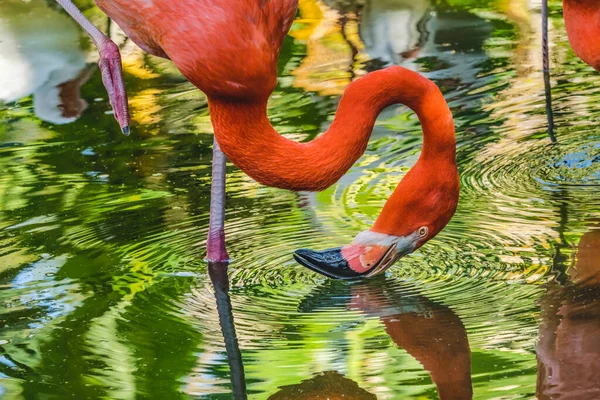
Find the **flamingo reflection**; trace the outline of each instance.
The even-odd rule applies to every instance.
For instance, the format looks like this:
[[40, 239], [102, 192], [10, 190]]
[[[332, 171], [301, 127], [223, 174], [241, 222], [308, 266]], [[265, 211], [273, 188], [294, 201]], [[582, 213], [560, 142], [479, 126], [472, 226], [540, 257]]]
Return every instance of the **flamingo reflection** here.
[[[473, 14], [441, 7], [434, 4], [433, 0], [380, 0], [350, 1], [328, 0], [327, 4], [339, 10], [343, 15], [341, 23], [343, 30], [345, 18], [349, 15], [357, 15], [359, 19], [359, 34], [364, 44], [364, 49], [371, 60], [368, 64], [372, 64], [376, 68], [382, 65], [402, 65], [413, 70], [429, 70], [426, 75], [432, 79], [442, 79], [451, 78], [463, 83], [469, 83], [475, 80], [479, 65], [488, 58], [483, 50], [483, 43], [491, 34], [492, 28], [489, 22]], [[428, 67], [422, 69], [423, 59], [427, 60]]]
[[[458, 316], [449, 308], [431, 301], [423, 296], [410, 291], [398, 291], [403, 288], [383, 275], [380, 279], [373, 279], [350, 285], [331, 281], [315, 290], [301, 302], [299, 308], [305, 312], [313, 310], [331, 295], [333, 285], [349, 291], [348, 300], [346, 306], [350, 309], [359, 310], [368, 316], [378, 318], [385, 327], [386, 332], [395, 344], [405, 350], [420, 363], [428, 371], [441, 399], [472, 399], [472, 392], [470, 350], [465, 328]], [[214, 287], [220, 324], [224, 339], [230, 369], [233, 397], [239, 399], [247, 399], [244, 369], [236, 333], [228, 291], [227, 264], [211, 263], [208, 271]], [[297, 384], [282, 387], [277, 393], [270, 395], [269, 400], [304, 399], [376, 399], [375, 395], [362, 388], [355, 382], [336, 371], [325, 371]]]
[[[392, 280], [382, 276], [381, 279], [372, 279], [344, 287], [350, 291], [347, 308], [361, 311], [369, 317], [377, 317], [385, 327], [386, 332], [395, 344], [402, 348], [419, 362], [428, 371], [441, 399], [472, 399], [472, 387], [470, 367], [470, 349], [465, 328], [459, 318], [450, 308], [433, 302], [421, 295], [410, 291], [398, 291], [403, 288]], [[377, 398], [372, 394], [361, 388], [353, 381], [334, 371], [326, 371], [300, 383], [284, 387], [268, 399], [273, 400], [329, 398], [360, 399]], [[331, 285], [338, 285], [331, 283], [316, 290], [301, 303], [300, 308], [303, 312], [310, 311], [332, 293]]]
[[597, 226], [583, 235], [579, 242], [576, 256], [567, 272], [570, 282], [566, 285], [552, 285], [542, 302], [542, 320], [539, 330], [539, 342], [537, 347], [538, 369], [537, 395], [539, 399], [600, 399], [600, 381], [596, 378], [600, 372], [600, 229]]
[[1, 0], [0, 8], [0, 102], [12, 103], [32, 94], [34, 112], [41, 120], [55, 124], [63, 124], [75, 121], [87, 107], [87, 103], [81, 97], [80, 88], [90, 78], [92, 70], [86, 64], [85, 54], [80, 47], [80, 34], [77, 25], [68, 17], [49, 7], [47, 2], [43, 0], [24, 1], [20, 0]]

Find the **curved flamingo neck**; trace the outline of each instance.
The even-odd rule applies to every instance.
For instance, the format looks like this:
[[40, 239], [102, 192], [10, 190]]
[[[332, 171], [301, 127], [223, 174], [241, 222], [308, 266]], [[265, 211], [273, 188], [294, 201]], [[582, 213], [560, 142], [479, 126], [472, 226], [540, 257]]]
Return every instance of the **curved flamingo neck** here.
[[435, 159], [445, 160], [449, 166], [455, 164], [455, 139], [452, 115], [441, 93], [435, 84], [415, 72], [399, 67], [392, 67], [374, 72], [350, 84], [341, 99], [334, 121], [324, 134], [308, 143], [297, 143], [278, 134], [267, 119], [266, 100], [229, 100], [221, 98], [209, 98], [209, 105], [216, 138], [223, 151], [231, 161], [254, 179], [263, 184], [291, 190], [303, 190], [316, 191], [325, 189], [335, 183], [364, 152], [377, 116], [385, 107], [399, 103], [405, 104], [416, 112], [422, 125], [424, 137], [420, 160]]
[[334, 120], [328, 130], [319, 137], [307, 143], [298, 143], [279, 135], [272, 127], [267, 117], [265, 100], [233, 100], [209, 97], [210, 112], [216, 138], [222, 150], [232, 162], [254, 179], [266, 185], [292, 190], [323, 190], [338, 181], [342, 176], [364, 152], [378, 114], [386, 107], [400, 102], [416, 112], [423, 129], [423, 146], [419, 160], [400, 183], [384, 207], [372, 230], [381, 233], [400, 236], [407, 235], [427, 223], [431, 238], [444, 227], [453, 215], [458, 201], [458, 178], [455, 155], [455, 136], [452, 116], [444, 97], [434, 83], [415, 72], [397, 66], [370, 73], [350, 84], [342, 97]]

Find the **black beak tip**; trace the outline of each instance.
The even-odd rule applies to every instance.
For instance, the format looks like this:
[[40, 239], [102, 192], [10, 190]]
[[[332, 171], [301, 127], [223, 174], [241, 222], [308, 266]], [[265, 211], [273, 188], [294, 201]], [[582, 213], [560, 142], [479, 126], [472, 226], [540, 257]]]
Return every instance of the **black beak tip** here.
[[348, 280], [361, 278], [364, 274], [353, 271], [349, 266], [347, 262], [343, 257], [341, 253], [341, 248], [336, 248], [320, 251], [315, 251], [308, 249], [302, 249], [296, 250], [293, 256], [296, 261], [301, 265], [330, 278]]

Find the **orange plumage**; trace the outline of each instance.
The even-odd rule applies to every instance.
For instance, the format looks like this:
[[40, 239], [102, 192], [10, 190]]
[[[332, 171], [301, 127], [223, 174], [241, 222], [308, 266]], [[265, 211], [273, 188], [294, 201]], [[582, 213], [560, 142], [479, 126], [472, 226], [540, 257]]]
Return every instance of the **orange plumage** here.
[[563, 15], [570, 44], [577, 56], [587, 64], [600, 71], [600, 1], [596, 0], [563, 0]]

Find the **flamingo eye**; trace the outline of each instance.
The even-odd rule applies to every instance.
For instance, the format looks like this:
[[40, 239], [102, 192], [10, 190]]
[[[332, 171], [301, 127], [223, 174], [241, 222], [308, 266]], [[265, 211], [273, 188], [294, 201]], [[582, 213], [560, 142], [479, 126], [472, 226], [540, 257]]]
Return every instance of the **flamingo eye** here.
[[418, 233], [420, 238], [423, 238], [427, 236], [428, 234], [428, 229], [425, 225], [424, 227], [419, 228]]

